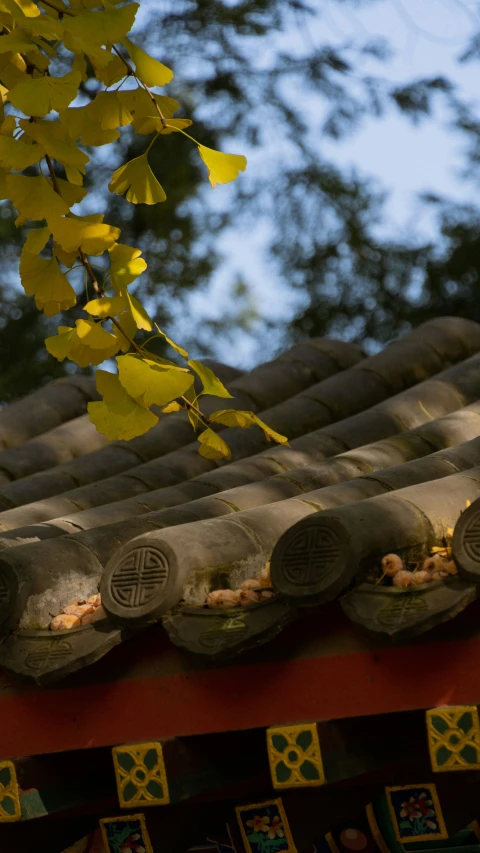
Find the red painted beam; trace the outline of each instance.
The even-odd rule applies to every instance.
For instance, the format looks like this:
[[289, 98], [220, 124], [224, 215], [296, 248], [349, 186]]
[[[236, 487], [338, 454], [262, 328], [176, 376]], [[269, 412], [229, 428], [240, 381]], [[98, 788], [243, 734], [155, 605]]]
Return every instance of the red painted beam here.
[[426, 708], [442, 704], [480, 703], [480, 637], [466, 639], [290, 660], [280, 660], [185, 672], [168, 672], [154, 676], [141, 676], [125, 680], [12, 694], [7, 689], [0, 693], [0, 757], [5, 758], [100, 746], [161, 737], [179, 736], [250, 728], [290, 722], [332, 719]]

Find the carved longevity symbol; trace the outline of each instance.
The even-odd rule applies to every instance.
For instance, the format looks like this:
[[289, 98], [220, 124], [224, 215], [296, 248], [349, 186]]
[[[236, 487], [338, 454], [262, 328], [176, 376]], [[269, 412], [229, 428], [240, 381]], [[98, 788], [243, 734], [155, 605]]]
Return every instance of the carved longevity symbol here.
[[124, 607], [131, 608], [139, 607], [149, 602], [161, 588], [165, 586], [168, 576], [168, 564], [165, 557], [161, 551], [148, 547], [139, 547], [127, 554], [120, 562], [112, 574], [110, 582], [110, 590], [112, 597], [116, 603]]
[[73, 650], [72, 645], [69, 641], [57, 639], [43, 643], [36, 644], [36, 648], [28, 653], [25, 659], [25, 664], [29, 669], [38, 670], [47, 668], [49, 664], [57, 664], [62, 662], [72, 654]]
[[424, 613], [429, 609], [426, 601], [423, 597], [411, 595], [413, 593], [408, 593], [404, 596], [396, 597], [383, 608], [380, 611], [377, 618], [380, 623], [388, 627], [399, 625], [404, 621], [410, 618]]
[[470, 522], [467, 524], [463, 534], [463, 546], [467, 556], [473, 560], [480, 561], [480, 512], [476, 512]]
[[318, 580], [328, 574], [339, 555], [339, 544], [337, 534], [331, 529], [312, 525], [312, 527], [301, 530], [290, 540], [282, 556], [282, 568], [285, 579], [294, 585], [301, 586], [307, 585]]

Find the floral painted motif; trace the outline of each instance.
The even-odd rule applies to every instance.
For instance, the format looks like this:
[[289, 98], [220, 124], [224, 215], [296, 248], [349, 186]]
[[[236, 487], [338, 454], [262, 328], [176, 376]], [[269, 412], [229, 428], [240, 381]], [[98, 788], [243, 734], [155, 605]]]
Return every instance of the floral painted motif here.
[[124, 817], [110, 818], [102, 820], [100, 822], [105, 848], [105, 853], [153, 853], [143, 815], [134, 815]]
[[296, 853], [295, 847], [281, 799], [277, 799], [269, 802], [237, 808], [237, 816], [247, 853]]
[[441, 810], [435, 786], [431, 784], [424, 785], [390, 788], [386, 789], [387, 800], [395, 831], [398, 840], [403, 843], [410, 841], [439, 840], [448, 837]]

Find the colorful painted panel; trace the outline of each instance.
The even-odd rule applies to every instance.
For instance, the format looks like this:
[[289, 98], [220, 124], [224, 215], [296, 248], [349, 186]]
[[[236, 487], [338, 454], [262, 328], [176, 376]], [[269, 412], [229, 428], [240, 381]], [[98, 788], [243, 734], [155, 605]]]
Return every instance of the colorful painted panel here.
[[4, 761], [0, 763], [0, 822], [11, 822], [20, 820], [21, 815], [21, 811], [16, 773], [14, 765], [11, 761]]
[[325, 778], [316, 723], [302, 725], [270, 727], [266, 732], [267, 740], [267, 747], [273, 786], [278, 789], [284, 788], [317, 786], [325, 784]]
[[448, 837], [435, 785], [431, 784], [421, 784], [416, 785], [386, 788], [386, 796], [393, 827], [398, 841], [402, 843], [440, 840]]
[[161, 744], [157, 742], [151, 742], [142, 744], [117, 746], [113, 748], [112, 752], [116, 776], [118, 795], [120, 806], [126, 808], [137, 806], [159, 805], [168, 804], [170, 800], [162, 748]]
[[245, 847], [246, 853], [296, 853], [295, 847], [281, 799], [277, 799], [265, 802], [236, 808], [237, 817]]
[[153, 853], [152, 848], [145, 823], [145, 817], [141, 814], [134, 815], [100, 819], [100, 825], [105, 849], [105, 853]]
[[437, 772], [459, 770], [480, 769], [480, 727], [478, 711], [476, 706], [453, 706], [428, 710], [426, 716], [428, 738], [431, 762], [433, 770]]

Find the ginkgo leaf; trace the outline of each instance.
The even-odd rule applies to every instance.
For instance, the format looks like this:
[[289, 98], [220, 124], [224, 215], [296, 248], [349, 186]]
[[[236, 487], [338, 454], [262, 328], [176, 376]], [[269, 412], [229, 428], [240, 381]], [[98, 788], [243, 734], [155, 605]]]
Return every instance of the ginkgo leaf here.
[[199, 452], [201, 456], [210, 459], [216, 459], [220, 458], [231, 459], [231, 452], [226, 442], [216, 433], [210, 428], [208, 428], [197, 437], [201, 445]]
[[0, 55], [0, 79], [3, 85], [10, 91], [19, 83], [25, 81], [26, 63], [20, 53], [10, 54]]
[[113, 328], [113, 333], [118, 342], [120, 350], [124, 353], [128, 352], [131, 347], [130, 341], [132, 341], [137, 331], [137, 326], [130, 312], [124, 312], [121, 317], [121, 328], [118, 328], [115, 324]]
[[112, 86], [126, 76], [126, 68], [124, 63], [120, 57], [112, 55], [112, 53], [104, 48], [100, 48], [94, 55], [87, 55], [93, 68], [97, 80], [108, 87]]
[[139, 5], [138, 3], [131, 3], [121, 8], [102, 11], [86, 11], [64, 20], [65, 35], [64, 42], [67, 49], [76, 52], [82, 52], [95, 56], [100, 47], [120, 41], [132, 28]]
[[158, 333], [174, 350], [186, 360], [188, 359], [188, 352], [183, 348], [177, 344], [171, 339], [159, 328], [157, 324], [155, 324]]
[[0, 126], [0, 135], [8, 137], [12, 137], [17, 129], [16, 120], [15, 116], [9, 114], [2, 122]]
[[87, 112], [87, 107], [73, 107], [63, 111], [60, 115], [60, 122], [67, 128], [70, 138], [77, 141], [80, 140], [84, 145], [98, 147], [112, 142], [119, 138], [120, 132], [115, 129], [111, 129], [103, 131], [96, 123], [92, 123]]
[[95, 426], [98, 431], [105, 435], [110, 441], [117, 440], [129, 440], [145, 433], [158, 423], [159, 418], [150, 411], [137, 403], [128, 393], [122, 385], [117, 375], [98, 370], [96, 375], [97, 389], [103, 396], [103, 401], [88, 403], [87, 407], [90, 420]]
[[[56, 184], [58, 191], [69, 207], [73, 206], [73, 205], [82, 201], [89, 191], [81, 186], [75, 185], [63, 179], [56, 177]], [[49, 186], [53, 186], [51, 179], [47, 179]]]
[[127, 291], [126, 290], [125, 295], [131, 315], [133, 318], [138, 329], [142, 329], [148, 331], [152, 331], [152, 322], [146, 310], [136, 298]]
[[120, 243], [116, 243], [109, 249], [110, 261], [110, 277], [113, 285], [117, 291], [122, 290], [137, 278], [147, 267], [147, 262], [141, 257], [141, 250]]
[[21, 140], [16, 140], [8, 136], [0, 135], [0, 166], [8, 170], [21, 171], [38, 162], [46, 154], [40, 145], [24, 144]]
[[109, 190], [120, 195], [126, 194], [127, 200], [133, 203], [155, 204], [166, 200], [166, 194], [150, 168], [146, 153], [126, 163], [113, 173], [109, 186]]
[[9, 174], [6, 179], [6, 183], [8, 195], [20, 215], [33, 220], [43, 220], [47, 212], [51, 217], [60, 216], [68, 212], [69, 207], [65, 200], [58, 195], [44, 176], [33, 177]]
[[86, 112], [90, 120], [96, 122], [102, 130], [109, 130], [130, 124], [133, 120], [133, 116], [124, 103], [119, 97], [117, 92], [99, 92], [91, 103], [86, 108]]
[[20, 8], [27, 17], [36, 17], [40, 15], [40, 10], [37, 5], [30, 0], [14, 0]]
[[255, 423], [263, 430], [265, 437], [268, 441], [274, 441], [281, 444], [289, 446], [288, 438], [277, 432], [270, 427], [254, 414], [253, 417]]
[[116, 354], [119, 349], [118, 341], [115, 336], [103, 328], [101, 323], [91, 320], [78, 319], [75, 328], [67, 327], [58, 327], [59, 334], [46, 339], [46, 345], [48, 352], [61, 361], [65, 358], [73, 361], [79, 366], [84, 368], [90, 365], [97, 365]]
[[32, 123], [27, 120], [21, 120], [20, 125], [26, 134], [32, 139], [39, 144], [50, 157], [65, 165], [73, 166], [85, 172], [85, 166], [90, 160], [87, 154], [79, 149], [73, 140], [68, 137], [68, 129], [59, 122], [45, 121], [39, 121]]
[[0, 54], [7, 53], [26, 53], [27, 50], [40, 53], [39, 48], [31, 42], [30, 38], [20, 29], [16, 29], [0, 38]]
[[126, 298], [119, 296], [110, 297], [106, 296], [105, 297], [94, 299], [90, 301], [84, 306], [84, 310], [91, 315], [102, 318], [114, 316], [115, 317], [119, 315], [128, 308]]
[[75, 305], [76, 301], [75, 292], [65, 276], [59, 269], [56, 258], [45, 259], [24, 250], [21, 255], [20, 268], [21, 281], [27, 295], [34, 296], [36, 305], [39, 310], [43, 310], [46, 316], [50, 317]]
[[120, 381], [129, 394], [147, 408], [155, 404], [161, 406], [165, 405], [174, 399], [183, 395], [188, 388], [193, 384], [193, 375], [184, 369], [160, 365], [149, 359], [143, 360], [131, 355], [117, 357]]
[[154, 93], [148, 93], [142, 88], [118, 91], [118, 97], [132, 114], [136, 120], [141, 117], [158, 117], [158, 113], [155, 108], [153, 101], [158, 105], [163, 116], [167, 119], [171, 119], [180, 106], [176, 99], [166, 96]]
[[265, 436], [268, 441], [274, 441], [281, 444], [288, 445], [288, 439], [274, 430], [266, 424], [252, 412], [240, 410], [220, 410], [209, 415], [210, 420], [229, 427], [237, 426], [245, 429], [255, 424], [259, 426], [263, 431]]
[[26, 115], [41, 117], [47, 115], [52, 109], [59, 112], [66, 109], [71, 101], [76, 97], [81, 78], [79, 72], [72, 72], [62, 77], [56, 78], [49, 76], [44, 76], [36, 78], [29, 76], [10, 89], [9, 99], [12, 104]]
[[8, 9], [14, 21], [26, 32], [37, 36], [41, 36], [47, 40], [57, 40], [63, 38], [63, 27], [62, 22], [47, 15], [28, 15], [21, 5], [13, 0], [2, 0], [2, 5]]
[[133, 121], [133, 126], [136, 132], [142, 134], [147, 135], [155, 132], [163, 135], [167, 135], [182, 129], [184, 129], [192, 125], [192, 120], [184, 118], [174, 118], [168, 119], [168, 125], [165, 127], [158, 115], [139, 117]]
[[219, 397], [231, 398], [232, 396], [212, 370], [198, 361], [190, 360], [188, 364], [200, 378], [203, 386], [203, 391], [200, 393], [207, 394]]
[[173, 79], [174, 75], [172, 70], [152, 57], [140, 48], [131, 42], [127, 37], [121, 40], [128, 52], [136, 67], [137, 74], [144, 84], [150, 87], [163, 86], [167, 84]]
[[67, 253], [61, 247], [54, 243], [53, 252], [60, 262], [64, 264], [66, 267], [70, 268], [74, 266], [75, 262], [78, 258], [78, 251], [71, 252]]
[[80, 248], [88, 255], [100, 255], [114, 244], [120, 235], [120, 229], [101, 222], [92, 222], [82, 218], [64, 217], [51, 217], [49, 222], [55, 241], [68, 253]]
[[209, 170], [209, 179], [213, 189], [218, 184], [224, 184], [234, 180], [238, 177], [239, 171], [244, 171], [247, 165], [247, 160], [243, 155], [229, 154], [217, 151], [202, 145], [198, 145], [200, 155]]
[[72, 184], [76, 186], [82, 187], [83, 183], [83, 175], [81, 171], [77, 168], [68, 164], [64, 164], [66, 174], [68, 181]]
[[24, 246], [25, 251], [35, 255], [38, 255], [45, 247], [50, 237], [50, 228], [47, 226], [40, 228], [31, 230], [27, 235]]
[[177, 402], [173, 401], [164, 407], [163, 407], [161, 411], [166, 414], [177, 412], [181, 410], [182, 410], [182, 406]]

